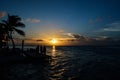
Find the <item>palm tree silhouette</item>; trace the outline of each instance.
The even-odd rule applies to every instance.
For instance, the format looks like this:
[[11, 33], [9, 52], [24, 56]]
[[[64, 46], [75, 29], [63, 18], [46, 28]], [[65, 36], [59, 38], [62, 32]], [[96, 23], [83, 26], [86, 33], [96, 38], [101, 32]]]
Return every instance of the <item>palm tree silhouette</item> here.
[[3, 20], [2, 22], [4, 23], [2, 23], [5, 27], [5, 28], [7, 35], [8, 39], [10, 39], [13, 45], [13, 50], [15, 48], [15, 44], [13, 38], [13, 36], [12, 36], [14, 32], [16, 32], [20, 35], [25, 36], [25, 35], [24, 31], [23, 31], [19, 29], [16, 28], [21, 27], [21, 28], [25, 27], [25, 25], [22, 21], [21, 23], [21, 18], [19, 16], [15, 15], [9, 15], [8, 13], [8, 17], [7, 20]]
[[4, 24], [0, 23], [0, 48], [2, 48], [2, 44], [3, 36], [4, 35], [3, 31], [4, 27], [3, 29], [3, 25]]
[[6, 38], [7, 33], [6, 32], [5, 27], [3, 23], [0, 23], [0, 47], [1, 49], [3, 45], [3, 41], [4, 41], [8, 40]]

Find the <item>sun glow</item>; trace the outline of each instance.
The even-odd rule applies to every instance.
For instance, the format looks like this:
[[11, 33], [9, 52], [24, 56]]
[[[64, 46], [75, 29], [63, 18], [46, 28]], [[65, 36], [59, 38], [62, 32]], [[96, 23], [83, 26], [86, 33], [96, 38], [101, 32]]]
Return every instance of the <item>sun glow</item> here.
[[57, 42], [57, 40], [53, 38], [50, 42], [53, 44], [56, 44]]

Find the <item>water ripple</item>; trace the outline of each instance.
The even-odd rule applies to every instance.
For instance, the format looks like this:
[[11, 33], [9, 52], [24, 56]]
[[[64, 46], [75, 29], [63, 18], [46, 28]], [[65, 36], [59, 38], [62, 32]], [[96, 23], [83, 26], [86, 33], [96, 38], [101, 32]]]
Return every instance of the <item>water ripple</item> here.
[[[47, 50], [47, 54], [52, 56], [52, 59], [50, 63], [46, 65], [47, 64], [40, 64], [42, 63], [36, 64], [20, 64], [8, 65], [7, 68], [3, 67], [2, 70], [0, 69], [4, 78], [4, 79], [9, 80], [115, 80], [115, 78], [119, 80], [120, 80], [119, 73], [120, 75], [120, 57], [118, 53], [119, 52], [114, 53], [114, 49], [113, 51], [112, 48], [108, 49], [107, 48], [91, 47], [53, 47], [48, 47]], [[116, 51], [119, 51], [120, 51], [120, 47], [119, 50]], [[109, 53], [110, 51], [110, 55]]]

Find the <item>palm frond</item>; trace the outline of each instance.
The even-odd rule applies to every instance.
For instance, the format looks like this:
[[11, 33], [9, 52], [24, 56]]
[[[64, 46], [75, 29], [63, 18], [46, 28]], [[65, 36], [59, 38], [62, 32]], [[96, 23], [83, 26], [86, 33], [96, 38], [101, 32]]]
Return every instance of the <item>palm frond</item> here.
[[21, 30], [14, 28], [15, 31], [19, 34], [23, 36], [25, 36], [25, 32]]
[[15, 27], [23, 27], [21, 28], [25, 27], [25, 24], [21, 22], [17, 22], [15, 25]]
[[21, 19], [19, 16], [15, 15], [11, 15], [10, 18], [14, 20], [20, 21]]

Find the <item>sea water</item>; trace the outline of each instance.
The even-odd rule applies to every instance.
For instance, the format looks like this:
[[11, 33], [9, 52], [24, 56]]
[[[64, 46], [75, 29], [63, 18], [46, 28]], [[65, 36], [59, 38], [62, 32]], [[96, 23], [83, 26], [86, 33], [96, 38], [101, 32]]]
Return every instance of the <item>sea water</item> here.
[[[9, 65], [6, 67], [2, 67], [0, 70], [0, 75], [1, 73], [0, 79], [13, 80], [120, 80], [120, 47], [106, 46], [102, 47], [104, 46], [99, 47], [97, 46], [82, 46], [78, 47], [73, 46], [69, 47], [63, 47], [65, 46], [60, 47], [56, 46], [51, 46], [53, 47], [47, 47], [47, 54], [51, 56], [52, 56], [52, 61], [51, 59], [50, 63], [45, 64], [41, 63], [25, 63], [23, 64], [21, 63]], [[27, 48], [29, 48], [28, 46]]]

